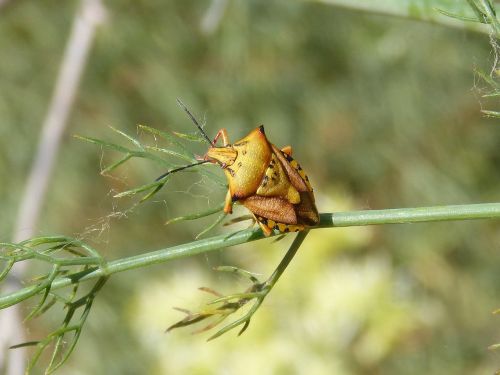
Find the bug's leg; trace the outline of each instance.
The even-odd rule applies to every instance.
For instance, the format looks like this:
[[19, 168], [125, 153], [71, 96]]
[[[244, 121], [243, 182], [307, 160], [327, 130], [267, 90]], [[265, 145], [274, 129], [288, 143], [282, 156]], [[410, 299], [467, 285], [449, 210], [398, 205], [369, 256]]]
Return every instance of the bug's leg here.
[[250, 220], [251, 220], [251, 224], [250, 227], [254, 225], [255, 223], [254, 217], [253, 217], [250, 215], [242, 215], [244, 216], [237, 217], [224, 223], [223, 226], [227, 226], [245, 221]]
[[247, 229], [249, 229], [253, 227], [257, 222], [258, 224], [258, 221], [255, 215], [256, 214], [251, 213], [251, 216], [252, 222]]
[[227, 146], [229, 144], [229, 140], [227, 132], [228, 131], [224, 128], [223, 128], [219, 130], [214, 139], [213, 143], [214, 147], [216, 143], [219, 138], [222, 137], [223, 145], [223, 146]]
[[270, 236], [273, 230], [266, 225], [265, 224], [258, 221], [257, 221], [263, 232], [266, 237]]
[[251, 223], [249, 225], [246, 229], [249, 229], [253, 227], [257, 221], [256, 216], [252, 214], [250, 215], [246, 215], [239, 217], [238, 217], [227, 222], [223, 225], [226, 226], [231, 225], [237, 223], [248, 220], [251, 220]]
[[225, 200], [224, 211], [225, 213], [230, 214], [232, 213], [232, 208], [233, 202], [231, 194], [229, 190], [228, 189]]
[[286, 146], [281, 149], [281, 151], [290, 156], [292, 156], [292, 148], [289, 144], [289, 146]]
[[265, 224], [258, 220], [256, 216], [252, 213], [253, 218], [254, 222], [253, 222], [252, 226], [256, 223], [259, 225], [264, 233], [264, 234], [267, 238], [272, 232], [272, 229], [270, 228]]

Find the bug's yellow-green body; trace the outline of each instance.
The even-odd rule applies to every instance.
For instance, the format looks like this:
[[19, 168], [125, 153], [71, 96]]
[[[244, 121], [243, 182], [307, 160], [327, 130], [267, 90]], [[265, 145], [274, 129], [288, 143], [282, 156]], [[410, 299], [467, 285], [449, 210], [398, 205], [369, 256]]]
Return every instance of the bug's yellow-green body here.
[[267, 236], [275, 229], [281, 232], [289, 232], [302, 230], [309, 226], [313, 226], [319, 224], [319, 215], [316, 207], [312, 188], [305, 173], [297, 162], [291, 157], [291, 147], [286, 147], [281, 150], [267, 140], [263, 126], [259, 126], [244, 138], [230, 145], [225, 128], [219, 131], [213, 143], [214, 145], [219, 137], [223, 137], [223, 147], [211, 147], [206, 154], [204, 159], [221, 165], [227, 177], [229, 188], [226, 198], [224, 211], [231, 214], [233, 202], [238, 201], [250, 210]]

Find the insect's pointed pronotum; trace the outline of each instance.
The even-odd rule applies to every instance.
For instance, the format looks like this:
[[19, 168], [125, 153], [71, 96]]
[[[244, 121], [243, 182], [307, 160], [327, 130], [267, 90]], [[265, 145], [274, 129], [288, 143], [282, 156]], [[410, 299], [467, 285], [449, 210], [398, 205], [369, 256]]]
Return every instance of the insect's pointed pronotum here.
[[208, 136], [204, 131], [202, 127], [194, 116], [179, 98], [176, 98], [177, 102], [181, 108], [185, 111], [192, 121], [197, 127], [200, 132], [208, 143], [212, 146], [212, 142]]

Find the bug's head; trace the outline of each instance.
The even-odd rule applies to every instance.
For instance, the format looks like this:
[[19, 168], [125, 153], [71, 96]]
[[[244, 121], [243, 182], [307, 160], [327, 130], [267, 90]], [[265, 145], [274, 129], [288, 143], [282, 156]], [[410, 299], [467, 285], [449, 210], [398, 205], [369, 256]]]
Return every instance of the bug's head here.
[[232, 145], [228, 145], [224, 147], [210, 147], [205, 155], [203, 159], [210, 162], [219, 164], [223, 168], [224, 168], [233, 164], [237, 157], [237, 152]]

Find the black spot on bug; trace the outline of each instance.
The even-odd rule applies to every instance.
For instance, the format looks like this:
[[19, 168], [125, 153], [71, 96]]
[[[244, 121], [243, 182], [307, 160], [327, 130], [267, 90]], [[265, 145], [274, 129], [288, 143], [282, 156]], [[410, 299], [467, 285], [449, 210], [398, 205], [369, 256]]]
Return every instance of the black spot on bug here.
[[283, 156], [284, 156], [287, 161], [290, 161], [294, 159], [289, 155], [286, 153], [282, 151], [281, 152]]
[[285, 227], [284, 231], [285, 233], [290, 232], [290, 228], [288, 227], [289, 226]]
[[228, 167], [228, 168], [225, 169], [229, 172], [232, 177], [236, 176], [235, 175], [235, 171], [232, 169]]
[[265, 134], [264, 126], [262, 125], [259, 126], [259, 130], [262, 134], [266, 135]]
[[262, 186], [265, 187], [267, 185], [269, 178], [267, 175], [265, 175], [262, 181]]
[[238, 167], [241, 167], [242, 166], [242, 162], [238, 162]]

